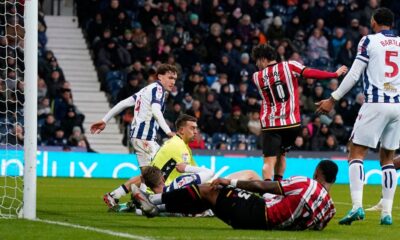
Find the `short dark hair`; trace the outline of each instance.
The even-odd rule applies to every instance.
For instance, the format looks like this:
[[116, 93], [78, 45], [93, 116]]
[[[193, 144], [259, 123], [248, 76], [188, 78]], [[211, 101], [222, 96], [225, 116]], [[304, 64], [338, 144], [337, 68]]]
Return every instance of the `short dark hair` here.
[[256, 61], [259, 59], [265, 58], [266, 59], [270, 61], [276, 60], [277, 59], [277, 55], [275, 49], [271, 46], [267, 44], [261, 44], [263, 45], [259, 45], [253, 48], [252, 52], [252, 56], [255, 61]]
[[158, 168], [153, 166], [147, 166], [149, 167], [144, 167], [142, 170], [142, 177], [144, 181], [144, 182], [149, 188], [153, 188], [158, 186], [161, 183], [163, 174], [162, 175], [162, 171]]
[[157, 74], [163, 75], [167, 73], [167, 72], [178, 73], [176, 66], [169, 64], [161, 64], [157, 69], [157, 70], [156, 74], [159, 75]]
[[372, 17], [375, 20], [377, 24], [387, 26], [392, 27], [394, 20], [394, 16], [393, 12], [390, 9], [383, 7], [375, 10]]
[[185, 126], [188, 121], [195, 122], [197, 122], [197, 118], [186, 114], [181, 114], [178, 118], [175, 123], [176, 130], [179, 130], [181, 127]]
[[320, 169], [325, 178], [325, 181], [329, 183], [333, 183], [336, 181], [336, 177], [338, 172], [338, 167], [336, 163], [330, 160], [321, 160], [317, 166], [318, 169]]

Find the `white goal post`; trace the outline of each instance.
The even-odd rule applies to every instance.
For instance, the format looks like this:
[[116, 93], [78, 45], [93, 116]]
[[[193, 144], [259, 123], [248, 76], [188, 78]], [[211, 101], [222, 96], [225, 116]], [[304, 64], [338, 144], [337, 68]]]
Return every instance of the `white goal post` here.
[[36, 168], [37, 162], [36, 158], [37, 152], [37, 91], [38, 57], [38, 0], [26, 0], [25, 3], [25, 44], [24, 48], [25, 64], [25, 72], [24, 76], [25, 86], [24, 121], [25, 125], [24, 148], [24, 178], [23, 201], [23, 217], [27, 219], [36, 219], [36, 187], [37, 189]]

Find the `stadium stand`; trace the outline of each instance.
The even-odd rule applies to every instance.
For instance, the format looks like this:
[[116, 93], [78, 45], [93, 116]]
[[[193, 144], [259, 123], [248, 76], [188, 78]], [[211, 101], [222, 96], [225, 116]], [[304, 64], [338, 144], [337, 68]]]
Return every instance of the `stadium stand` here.
[[[175, 1], [163, 0], [132, 1], [122, 0], [103, 0], [99, 1], [76, 1], [79, 26], [83, 29], [97, 67], [101, 89], [107, 93], [111, 105], [137, 91], [143, 86], [156, 80], [155, 70], [160, 63], [165, 62], [176, 65], [181, 72], [175, 88], [169, 96], [167, 109], [165, 115], [172, 128], [174, 120], [179, 113], [184, 112], [194, 115], [198, 118], [204, 144], [197, 144], [208, 149], [222, 148], [231, 149], [251, 149], [260, 148], [258, 137], [260, 131], [256, 120], [260, 100], [251, 81], [251, 77], [256, 68], [249, 56], [254, 45], [268, 42], [276, 48], [280, 61], [295, 60], [311, 67], [328, 70], [332, 70], [342, 64], [350, 66], [355, 56], [357, 43], [361, 37], [369, 33], [368, 24], [372, 11], [379, 6], [378, 1], [334, 0], [322, 0], [318, 1], [298, 0], [279, 1], [269, 0], [258, 1], [252, 0], [179, 0]], [[328, 116], [316, 116], [314, 102], [323, 99], [336, 89], [341, 79], [317, 82], [313, 79], [303, 79], [301, 83], [301, 105], [303, 129], [296, 142], [296, 150], [330, 150], [343, 151], [356, 116], [354, 114], [363, 101], [359, 86], [351, 91], [337, 106], [335, 112]], [[399, 16], [400, 8], [396, 1], [382, 1], [380, 6], [388, 6]], [[120, 120], [122, 126], [127, 127], [126, 119], [131, 119], [131, 112], [122, 113]], [[62, 79], [62, 71], [58, 77], [56, 72], [53, 77]], [[394, 29], [398, 32], [400, 25], [398, 21]], [[57, 93], [52, 90], [50, 101]]]

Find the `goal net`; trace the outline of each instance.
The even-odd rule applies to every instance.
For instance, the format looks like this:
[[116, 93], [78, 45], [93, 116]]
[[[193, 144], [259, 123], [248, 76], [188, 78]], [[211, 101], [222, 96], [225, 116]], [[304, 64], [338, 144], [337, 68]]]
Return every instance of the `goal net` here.
[[0, 218], [9, 218], [21, 216], [23, 204], [23, 162], [24, 128], [24, 38], [25, 34], [24, 27], [24, 1], [16, 0], [11, 0], [7, 1], [1, 0], [0, 3], [0, 156]]

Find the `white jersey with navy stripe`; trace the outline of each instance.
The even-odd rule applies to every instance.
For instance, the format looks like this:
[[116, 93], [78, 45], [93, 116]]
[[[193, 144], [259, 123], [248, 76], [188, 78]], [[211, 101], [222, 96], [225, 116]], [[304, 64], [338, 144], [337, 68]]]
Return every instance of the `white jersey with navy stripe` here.
[[169, 192], [173, 191], [177, 189], [180, 189], [193, 184], [200, 184], [202, 183], [201, 178], [198, 174], [190, 174], [188, 175], [183, 175], [178, 177], [169, 185], [164, 187], [163, 192]]
[[400, 103], [400, 74], [399, 70], [400, 66], [400, 37], [394, 35], [392, 31], [388, 30], [385, 30], [378, 33], [365, 36], [361, 40], [358, 46], [357, 56], [356, 58], [366, 63], [367, 65], [362, 76], [365, 99], [365, 102], [372, 103]]
[[145, 140], [154, 140], [156, 136], [159, 126], [156, 120], [153, 115], [151, 105], [155, 103], [161, 105], [161, 110], [164, 111], [164, 106], [166, 94], [164, 93], [166, 92], [164, 88], [159, 81], [158, 81], [145, 87], [131, 97], [135, 98], [134, 118], [131, 124], [131, 138], [135, 138]]

